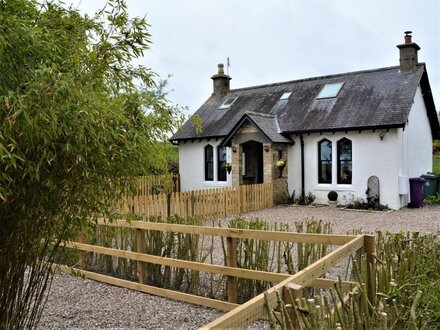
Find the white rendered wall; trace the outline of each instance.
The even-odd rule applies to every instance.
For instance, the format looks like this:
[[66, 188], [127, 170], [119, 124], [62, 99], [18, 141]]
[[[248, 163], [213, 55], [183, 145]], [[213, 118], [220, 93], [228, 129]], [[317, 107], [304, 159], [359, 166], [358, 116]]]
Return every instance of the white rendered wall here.
[[[401, 139], [396, 128], [388, 131], [369, 131], [328, 134], [313, 134], [304, 136], [305, 174], [305, 194], [311, 192], [317, 197], [315, 202], [325, 204], [328, 200], [327, 195], [330, 190], [335, 190], [339, 193], [338, 203], [344, 204], [355, 198], [366, 199], [367, 181], [370, 176], [374, 175], [379, 178], [380, 186], [380, 203], [396, 210], [401, 207], [400, 198], [398, 192], [398, 182], [401, 164]], [[352, 141], [352, 185], [337, 184], [337, 141], [345, 137]], [[332, 184], [318, 184], [318, 142], [324, 139], [332, 140]], [[296, 143], [289, 151], [289, 176], [288, 181], [290, 194], [295, 189], [297, 197], [301, 192], [301, 153], [300, 141], [298, 137], [292, 136]], [[379, 136], [380, 132], [385, 135], [382, 141]]]
[[[232, 186], [232, 178], [231, 174], [227, 174], [227, 181], [217, 181], [217, 175], [218, 159], [217, 148], [221, 142], [221, 140], [216, 141], [212, 139], [208, 141], [206, 139], [199, 142], [198, 140], [193, 142], [189, 141], [184, 143], [182, 141], [179, 145], [179, 169], [181, 184], [181, 191], [186, 191], [213, 188]], [[214, 147], [214, 181], [205, 181], [205, 174], [204, 147], [209, 144]], [[230, 148], [227, 148], [227, 161], [231, 163], [231, 157]]]
[[[405, 206], [409, 199], [404, 195], [399, 195], [399, 177], [406, 176], [413, 178], [432, 170], [432, 136], [420, 87], [417, 91], [405, 130], [400, 129], [391, 129], [387, 132], [384, 130], [341, 133], [313, 134], [304, 136], [305, 152], [305, 194], [311, 192], [317, 196], [316, 203], [327, 203], [327, 194], [331, 189], [339, 193], [338, 203], [345, 204], [353, 198], [366, 198], [367, 181], [370, 176], [374, 175], [379, 178], [380, 186], [380, 203], [394, 209]], [[232, 182], [230, 173], [226, 176], [228, 181], [222, 182], [217, 181], [217, 147], [221, 141], [209, 140], [179, 143], [179, 165], [182, 191], [231, 186]], [[352, 140], [352, 185], [337, 184], [336, 142], [344, 137]], [[290, 136], [295, 141], [295, 145], [288, 147], [288, 177], [289, 193], [295, 190], [297, 198], [301, 193], [301, 151], [300, 140], [298, 136]], [[333, 184], [318, 184], [318, 142], [325, 138], [332, 141], [333, 167]], [[204, 181], [204, 147], [210, 143], [214, 148], [214, 181]], [[228, 148], [228, 162], [231, 162], [231, 154]], [[382, 141], [379, 134], [385, 134]]]
[[406, 145], [405, 156], [406, 156], [403, 160], [403, 169], [409, 177], [417, 177], [430, 171], [432, 171], [432, 136], [430, 124], [427, 115], [426, 109], [420, 87], [419, 87], [416, 93], [413, 105], [408, 119], [408, 123], [403, 133], [403, 139]]

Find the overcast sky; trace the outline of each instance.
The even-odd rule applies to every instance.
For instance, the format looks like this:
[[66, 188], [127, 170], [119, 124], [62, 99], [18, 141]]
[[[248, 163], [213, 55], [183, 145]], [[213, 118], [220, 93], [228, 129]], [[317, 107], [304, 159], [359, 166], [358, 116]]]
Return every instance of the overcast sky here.
[[[395, 45], [403, 43], [404, 30], [413, 30], [413, 41], [420, 46], [419, 61], [426, 63], [437, 110], [440, 110], [440, 0], [434, 0], [293, 0], [143, 0], [127, 0], [130, 16], [146, 16], [154, 42], [142, 62], [165, 79], [169, 73], [170, 100], [180, 105], [189, 107], [189, 114], [193, 114], [212, 93], [212, 81], [210, 77], [217, 72], [217, 63], [226, 63], [226, 57], [230, 58], [231, 88], [237, 88], [324, 75], [399, 65], [399, 51]], [[104, 5], [105, 1], [70, 0], [65, 3], [71, 3], [82, 11], [92, 14]]]

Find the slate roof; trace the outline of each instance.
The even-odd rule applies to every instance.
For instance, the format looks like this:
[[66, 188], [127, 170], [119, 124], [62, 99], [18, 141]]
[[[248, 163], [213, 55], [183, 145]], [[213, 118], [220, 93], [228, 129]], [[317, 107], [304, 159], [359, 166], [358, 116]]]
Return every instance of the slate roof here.
[[[225, 96], [211, 96], [195, 113], [202, 118], [203, 130], [199, 135], [195, 131], [190, 118], [181, 129], [170, 140], [175, 141], [198, 138], [227, 137], [245, 114], [273, 141], [289, 134], [334, 131], [341, 131], [405, 127], [417, 88], [421, 83], [434, 138], [440, 136], [440, 130], [424, 64], [418, 64], [414, 70], [400, 70], [399, 66], [375, 69], [278, 83], [232, 90]], [[343, 82], [343, 86], [337, 97], [326, 99], [315, 99], [325, 84]], [[230, 97], [239, 97], [228, 109], [219, 109], [220, 105]], [[279, 100], [283, 92], [293, 92], [287, 100]], [[274, 130], [273, 125], [279, 125]]]

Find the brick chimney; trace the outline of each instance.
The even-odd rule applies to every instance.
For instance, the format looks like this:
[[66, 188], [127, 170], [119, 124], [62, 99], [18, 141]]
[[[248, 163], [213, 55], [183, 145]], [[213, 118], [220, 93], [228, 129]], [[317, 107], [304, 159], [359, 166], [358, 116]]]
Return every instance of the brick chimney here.
[[218, 73], [212, 76], [211, 78], [213, 81], [213, 95], [218, 96], [222, 96], [226, 94], [230, 91], [230, 83], [229, 83], [232, 78], [224, 73], [224, 65], [222, 64], [218, 64]]
[[400, 51], [400, 68], [403, 70], [413, 69], [418, 63], [418, 52], [420, 48], [416, 43], [412, 42], [412, 31], [405, 31], [404, 39], [405, 43], [396, 46]]

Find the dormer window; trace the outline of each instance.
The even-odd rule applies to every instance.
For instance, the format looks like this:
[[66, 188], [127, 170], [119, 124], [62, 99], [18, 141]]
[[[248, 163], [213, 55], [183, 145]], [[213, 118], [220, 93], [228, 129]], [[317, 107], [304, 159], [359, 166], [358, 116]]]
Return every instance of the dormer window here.
[[285, 94], [284, 92], [280, 98], [280, 100], [285, 100], [287, 99], [291, 96], [292, 92], [285, 92]]
[[344, 84], [344, 82], [339, 82], [341, 83], [332, 83], [324, 85], [320, 92], [316, 98], [316, 99], [320, 99], [335, 98], [338, 94], [342, 88], [342, 87]]
[[230, 107], [236, 100], [239, 97], [231, 97], [227, 99], [222, 103], [224, 104], [220, 105], [219, 109], [226, 109]]

